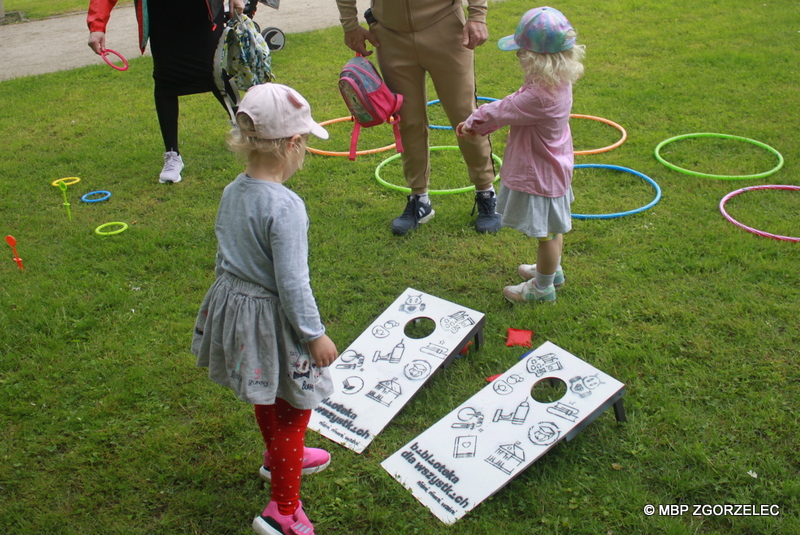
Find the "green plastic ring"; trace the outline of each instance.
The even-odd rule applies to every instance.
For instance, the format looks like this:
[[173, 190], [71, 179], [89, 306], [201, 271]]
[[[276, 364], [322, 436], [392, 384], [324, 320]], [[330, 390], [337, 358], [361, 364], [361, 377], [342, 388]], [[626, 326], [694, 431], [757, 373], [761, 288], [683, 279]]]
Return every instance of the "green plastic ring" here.
[[[101, 225], [95, 229], [95, 233], [102, 236], [106, 236], [118, 234], [128, 229], [128, 224], [123, 222], [112, 222]], [[102, 231], [107, 227], [108, 227], [114, 225], [120, 225], [120, 228], [112, 231]]]
[[[655, 156], [658, 161], [670, 169], [687, 174], [700, 177], [728, 180], [738, 180], [764, 178], [771, 175], [776, 172], [783, 166], [784, 160], [781, 154], [773, 148], [761, 142], [751, 139], [743, 137], [731, 135], [714, 133], [693, 133], [673, 137], [661, 142], [655, 149]], [[767, 172], [749, 175], [719, 175], [696, 172], [679, 167], [666, 161], [660, 154], [661, 148], [671, 142], [688, 138], [697, 138], [699, 137], [711, 137], [744, 141], [765, 149], [778, 157], [778, 162], [777, 166]]]
[[[395, 185], [388, 182], [381, 178], [380, 171], [383, 166], [402, 156], [402, 154], [398, 153], [387, 158], [378, 165], [375, 171], [375, 178], [381, 184], [390, 189], [408, 194], [411, 193], [411, 188]], [[465, 186], [466, 187], [442, 190], [429, 190], [428, 193], [434, 195], [454, 194], [474, 191], [475, 185]], [[460, 150], [459, 146], [430, 146], [429, 151], [446, 150]], [[498, 166], [502, 166], [502, 159], [493, 153], [492, 158]], [[495, 178], [495, 183], [500, 177], [499, 173]]]

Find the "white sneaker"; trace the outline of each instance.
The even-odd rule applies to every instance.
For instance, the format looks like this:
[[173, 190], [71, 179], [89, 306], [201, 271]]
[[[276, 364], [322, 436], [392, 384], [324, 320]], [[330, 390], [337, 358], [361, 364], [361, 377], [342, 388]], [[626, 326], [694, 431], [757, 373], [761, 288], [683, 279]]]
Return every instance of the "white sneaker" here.
[[[528, 265], [530, 264], [523, 264], [518, 267], [518, 273], [520, 277], [527, 281], [535, 278], [536, 272], [536, 264]], [[554, 287], [558, 290], [565, 282], [565, 277], [562, 268], [559, 266], [556, 271], [553, 283]]]
[[184, 164], [181, 155], [173, 151], [164, 152], [164, 158], [165, 162], [162, 171], [161, 170], [159, 181], [162, 183], [176, 183], [182, 180], [181, 174], [180, 174], [184, 167]]
[[544, 289], [539, 289], [536, 285], [534, 279], [514, 286], [506, 286], [503, 291], [504, 297], [511, 302], [554, 302], [556, 299], [556, 292], [553, 284]]

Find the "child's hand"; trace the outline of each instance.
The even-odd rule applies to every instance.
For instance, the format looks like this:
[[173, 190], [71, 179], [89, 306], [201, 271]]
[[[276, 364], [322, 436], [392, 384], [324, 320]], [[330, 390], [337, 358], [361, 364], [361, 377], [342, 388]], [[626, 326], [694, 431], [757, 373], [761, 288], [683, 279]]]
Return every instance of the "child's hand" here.
[[323, 335], [309, 342], [308, 343], [310, 353], [315, 362], [316, 368], [322, 368], [327, 367], [333, 363], [339, 355], [336, 347], [332, 340], [327, 335], [323, 334]]
[[471, 138], [475, 137], [476, 133], [475, 131], [465, 128], [465, 122], [462, 122], [457, 125], [456, 130], [456, 136], [464, 138]]

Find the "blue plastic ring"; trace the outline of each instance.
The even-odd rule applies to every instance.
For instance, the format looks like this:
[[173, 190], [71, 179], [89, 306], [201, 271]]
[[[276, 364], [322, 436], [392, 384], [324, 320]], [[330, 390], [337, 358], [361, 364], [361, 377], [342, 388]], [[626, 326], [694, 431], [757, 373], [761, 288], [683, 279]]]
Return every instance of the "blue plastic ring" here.
[[[450, 126], [436, 125], [429, 125], [429, 128], [432, 129], [450, 130], [454, 129]], [[482, 97], [478, 96], [475, 100], [481, 101], [485, 101], [490, 102], [499, 100], [499, 99], [488, 97]], [[429, 101], [426, 106], [430, 106], [435, 104], [440, 103], [440, 99]]]
[[[111, 197], [111, 192], [103, 190], [99, 190], [97, 191], [89, 192], [82, 196], [81, 201], [89, 203], [99, 202], [107, 200]], [[97, 195], [98, 194], [104, 194], [104, 196], [98, 198], [92, 199], [88, 198], [93, 195]]]
[[591, 215], [579, 214], [572, 214], [572, 218], [579, 219], [611, 219], [631, 215], [642, 212], [654, 206], [660, 201], [662, 193], [660, 188], [656, 182], [649, 177], [637, 171], [627, 168], [619, 166], [602, 164], [579, 164], [574, 166], [575, 169], [584, 168], [595, 168], [616, 170], [632, 174], [641, 178], [650, 184], [656, 190], [656, 196], [651, 202], [644, 206], [630, 211], [607, 214], [595, 214]]

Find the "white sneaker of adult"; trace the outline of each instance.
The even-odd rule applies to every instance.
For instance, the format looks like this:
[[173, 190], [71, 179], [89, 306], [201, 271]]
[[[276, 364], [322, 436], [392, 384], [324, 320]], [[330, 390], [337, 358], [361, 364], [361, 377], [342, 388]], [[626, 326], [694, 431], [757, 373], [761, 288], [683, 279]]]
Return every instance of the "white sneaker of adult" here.
[[184, 164], [181, 155], [174, 151], [169, 151], [164, 153], [164, 165], [160, 174], [159, 181], [162, 183], [176, 183], [182, 180], [181, 174], [180, 174], [184, 167]]

